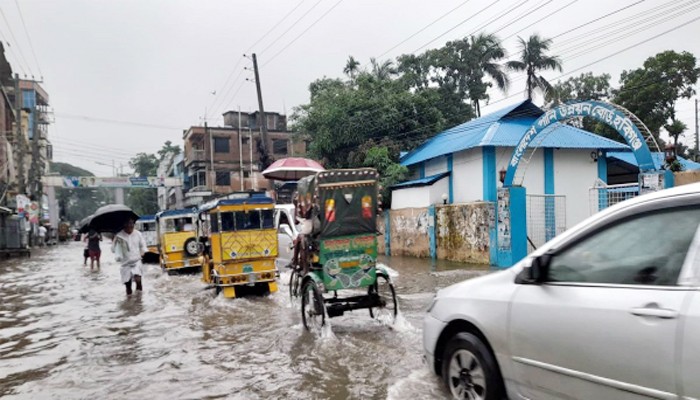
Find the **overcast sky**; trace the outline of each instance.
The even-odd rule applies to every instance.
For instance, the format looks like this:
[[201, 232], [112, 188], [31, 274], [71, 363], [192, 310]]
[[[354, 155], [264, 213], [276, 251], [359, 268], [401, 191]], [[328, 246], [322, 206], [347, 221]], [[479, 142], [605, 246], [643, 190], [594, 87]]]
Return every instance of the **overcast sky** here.
[[[221, 113], [229, 109], [256, 110], [255, 85], [244, 80], [253, 74], [243, 69], [253, 64], [241, 55], [257, 52], [261, 68], [261, 80], [266, 110], [291, 113], [293, 107], [308, 101], [308, 84], [319, 77], [339, 77], [349, 54], [367, 65], [370, 57], [387, 58], [439, 46], [477, 31], [498, 32], [512, 56], [516, 53], [516, 37], [535, 33], [554, 38], [553, 54], [561, 54], [565, 74], [641, 42], [640, 45], [562, 78], [588, 71], [611, 73], [615, 87], [621, 70], [640, 67], [645, 59], [663, 50], [689, 51], [700, 57], [700, 20], [652, 40], [655, 35], [700, 17], [699, 1], [625, 0], [340, 0], [85, 0], [0, 0], [0, 9], [10, 25], [0, 18], [0, 40], [11, 45], [6, 52], [15, 72], [42, 77], [56, 118], [48, 133], [54, 145], [54, 160], [72, 163], [102, 176], [112, 175], [112, 168], [97, 163], [124, 165], [135, 152], [156, 152], [167, 139], [182, 145], [182, 130], [202, 122], [206, 111], [211, 125], [222, 124]], [[492, 92], [492, 104], [481, 111], [488, 112], [523, 99], [524, 80], [513, 74], [509, 93]], [[689, 127], [688, 140], [694, 130], [694, 107], [691, 100], [677, 105], [678, 115]], [[565, 31], [633, 3], [628, 9], [574, 31]], [[454, 8], [448, 15], [399, 46], [391, 49]], [[545, 76], [555, 81], [560, 72], [547, 72]], [[17, 3], [26, 24], [26, 35]]]

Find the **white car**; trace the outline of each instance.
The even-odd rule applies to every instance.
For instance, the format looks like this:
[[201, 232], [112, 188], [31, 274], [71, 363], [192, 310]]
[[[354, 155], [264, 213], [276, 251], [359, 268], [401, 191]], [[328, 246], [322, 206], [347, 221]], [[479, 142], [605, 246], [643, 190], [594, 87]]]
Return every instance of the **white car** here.
[[297, 227], [294, 224], [295, 208], [293, 204], [277, 204], [275, 207], [275, 226], [278, 232], [278, 256], [275, 262], [278, 271], [282, 271], [286, 265], [290, 263], [293, 257], [293, 240], [297, 237], [298, 233]]
[[700, 234], [700, 184], [692, 184], [650, 194], [620, 203], [597, 214], [554, 239], [510, 269], [460, 283], [439, 291], [429, 308], [424, 322], [423, 345], [428, 366], [441, 377], [455, 399], [700, 399]]

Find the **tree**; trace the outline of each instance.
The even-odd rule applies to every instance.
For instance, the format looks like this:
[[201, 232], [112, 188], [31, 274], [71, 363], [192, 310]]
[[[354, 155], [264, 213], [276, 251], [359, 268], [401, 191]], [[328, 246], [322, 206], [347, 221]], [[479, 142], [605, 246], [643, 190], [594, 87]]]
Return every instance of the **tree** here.
[[508, 61], [505, 65], [512, 70], [526, 73], [526, 88], [527, 98], [531, 100], [535, 90], [541, 91], [544, 95], [553, 88], [551, 85], [543, 76], [538, 75], [539, 71], [552, 70], [562, 71], [562, 65], [558, 56], [552, 56], [547, 54], [552, 43], [552, 40], [543, 38], [536, 34], [532, 34], [527, 41], [519, 36], [520, 56], [520, 60]]
[[679, 149], [678, 144], [679, 137], [683, 135], [683, 133], [687, 128], [686, 124], [679, 120], [674, 119], [671, 123], [664, 125], [664, 128], [667, 132], [674, 142], [674, 148], [678, 156], [682, 155], [681, 149]]
[[388, 80], [398, 73], [397, 69], [394, 65], [393, 61], [389, 60], [385, 60], [381, 62], [373, 58], [370, 59], [372, 69], [372, 73], [375, 78], [379, 80]]
[[[139, 215], [148, 214], [153, 214], [158, 211], [157, 198], [157, 193], [155, 189], [149, 188], [133, 188], [128, 190], [127, 197], [125, 200], [126, 204]], [[139, 153], [128, 162], [130, 166], [134, 171], [135, 176], [141, 177], [156, 176], [159, 160], [154, 154]]]
[[492, 86], [490, 82], [484, 82], [483, 78], [485, 74], [495, 83], [497, 88], [505, 92], [509, 85], [509, 80], [501, 65], [496, 62], [505, 57], [505, 50], [497, 36], [493, 34], [487, 34], [481, 33], [471, 39], [470, 53], [468, 61], [473, 64], [467, 81], [469, 97], [474, 105], [477, 116], [481, 116], [480, 109], [480, 100], [488, 100], [487, 89]]
[[358, 72], [359, 72], [360, 62], [356, 60], [353, 56], [349, 56], [348, 61], [347, 59], [346, 65], [343, 71], [350, 79], [354, 81], [355, 78]]
[[392, 160], [389, 148], [384, 146], [376, 146], [369, 149], [366, 153], [363, 165], [367, 167], [373, 167], [379, 172], [382, 189], [381, 193], [383, 198], [383, 203], [389, 207], [391, 203], [391, 186], [405, 180], [408, 176], [409, 171], [408, 168]]
[[688, 52], [663, 51], [646, 60], [641, 68], [622, 72], [620, 80], [622, 86], [617, 90], [613, 90], [613, 102], [624, 107], [641, 119], [657, 139], [661, 128], [671, 120], [675, 120], [675, 104], [678, 99], [692, 97], [695, 93], [693, 86], [697, 83], [699, 72], [694, 55]]
[[155, 176], [157, 171], [159, 160], [155, 155], [151, 154], [141, 153], [136, 154], [129, 162], [130, 167], [134, 170], [135, 176], [142, 177]]
[[574, 100], [606, 100], [611, 96], [610, 75], [606, 73], [599, 75], [595, 75], [591, 72], [586, 72], [577, 77], [572, 77], [562, 82], [553, 85], [552, 90], [547, 93], [545, 97], [546, 102], [552, 106], [556, 106]]
[[167, 155], [172, 153], [173, 155], [177, 155], [181, 153], [181, 147], [176, 145], [172, 145], [172, 142], [168, 140], [164, 144], [162, 148], [158, 151], [158, 159], [159, 161], [163, 161]]

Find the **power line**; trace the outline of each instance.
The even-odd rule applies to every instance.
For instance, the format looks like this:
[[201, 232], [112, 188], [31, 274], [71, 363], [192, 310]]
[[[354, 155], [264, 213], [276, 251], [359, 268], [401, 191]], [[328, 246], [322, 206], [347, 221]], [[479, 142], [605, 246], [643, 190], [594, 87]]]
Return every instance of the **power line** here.
[[303, 4], [305, 0], [302, 0], [291, 10], [286, 14], [276, 23], [260, 38], [247, 49], [245, 53], [246, 53], [250, 52], [253, 48], [265, 38], [275, 29], [281, 24]]
[[300, 17], [286, 30], [261, 51], [258, 53], [262, 54], [281, 39], [302, 20], [322, 2], [322, 0], [319, 0]]
[[41, 80], [43, 78], [43, 74], [40, 67], [38, 60], [35, 53], [33, 44], [30, 37], [19, 3], [17, 0], [15, 0], [16, 7], [17, 7], [22, 24], [24, 31], [28, 41], [33, 58], [39, 72]]
[[639, 0], [631, 4], [618, 9], [602, 16], [594, 19], [582, 24], [563, 32], [551, 38], [552, 40], [569, 33], [576, 30], [580, 29], [580, 28], [591, 24], [606, 18], [637, 5], [645, 1], [646, 0]]
[[424, 48], [428, 46], [440, 38], [444, 36], [458, 27], [462, 25], [480, 14], [497, 3], [497, 2], [501, 0], [496, 0], [491, 3], [474, 14], [458, 23], [458, 24], [449, 29], [433, 39], [422, 46], [413, 51], [412, 53], [416, 53]]
[[531, 27], [532, 26], [553, 15], [566, 8], [577, 2], [579, 0], [574, 0], [569, 3], [550, 13], [519, 30], [515, 32], [503, 39], [503, 41], [505, 41], [510, 38], [516, 35], [526, 29]]
[[471, 36], [478, 32], [482, 30], [487, 26], [504, 17], [522, 6], [530, 0], [524, 0], [517, 4], [506, 11], [497, 13], [497, 16], [479, 26], [466, 36]]
[[306, 33], [325, 17], [327, 15], [340, 4], [344, 0], [338, 0], [334, 5], [323, 14], [302, 32], [290, 42], [275, 54], [262, 65], [262, 67], [268, 64], [288, 48]]
[[90, 122], [135, 126], [154, 129], [175, 130], [179, 131], [182, 129], [178, 127], [160, 125], [154, 124], [130, 121], [123, 120], [119, 120], [103, 118], [69, 114], [55, 113], [54, 115], [59, 118], [79, 120]]
[[376, 58], [378, 59], [382, 57], [391, 51], [395, 49], [414, 37], [421, 33], [436, 23], [468, 3], [468, 2], [472, 0], [466, 0], [447, 12], [443, 14], [439, 17], [428, 24], [407, 38], [385, 51]]
[[532, 8], [520, 14], [504, 24], [499, 28], [490, 33], [495, 34], [508, 27], [512, 24], [526, 16], [535, 12], [539, 10], [547, 5], [554, 0], [544, 0], [544, 1]]
[[20, 55], [21, 59], [22, 59], [31, 75], [33, 76], [33, 72], [29, 64], [26, 60], [22, 51], [9, 23], [4, 12], [0, 6], [0, 14], [5, 22], [13, 42], [14, 42], [18, 52]]

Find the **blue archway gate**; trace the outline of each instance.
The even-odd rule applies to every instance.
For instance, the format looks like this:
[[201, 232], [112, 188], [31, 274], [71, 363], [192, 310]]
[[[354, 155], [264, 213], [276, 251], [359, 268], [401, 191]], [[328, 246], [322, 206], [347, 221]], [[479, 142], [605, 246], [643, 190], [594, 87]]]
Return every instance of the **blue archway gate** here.
[[[526, 188], [513, 184], [518, 166], [526, 151], [538, 135], [553, 124], [578, 117], [590, 117], [615, 129], [624, 139], [634, 154], [640, 169], [640, 190], [644, 187], [641, 182], [661, 182], [660, 187], [669, 187], [673, 185], [672, 176], [666, 171], [657, 171], [653, 158], [645, 137], [637, 125], [624, 110], [612, 104], [596, 101], [584, 101], [562, 105], [547, 111], [535, 121], [533, 125], [527, 130], [515, 148], [509, 162], [503, 186], [498, 192], [497, 207], [497, 266], [502, 267], [509, 267], [527, 255], [526, 198]], [[631, 114], [632, 119], [638, 120]]]

